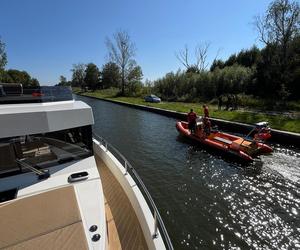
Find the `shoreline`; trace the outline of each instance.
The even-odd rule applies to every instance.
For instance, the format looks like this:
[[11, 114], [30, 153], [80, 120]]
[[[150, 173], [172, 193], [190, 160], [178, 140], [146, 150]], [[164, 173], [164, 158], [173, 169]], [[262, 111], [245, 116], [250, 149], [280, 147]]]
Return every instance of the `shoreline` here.
[[[72, 94], [89, 98], [96, 99], [108, 102], [133, 108], [150, 112], [182, 120], [186, 120], [186, 113], [169, 110], [153, 107], [148, 106], [129, 103], [127, 102], [112, 100], [104, 98], [85, 95], [77, 93]], [[272, 138], [268, 141], [289, 145], [293, 145], [300, 148], [300, 134], [298, 133], [291, 132], [274, 129], [271, 128]], [[244, 123], [229, 121], [221, 119], [215, 118], [210, 118], [213, 124], [218, 126], [222, 130], [230, 132], [247, 133], [253, 128], [253, 125]]]

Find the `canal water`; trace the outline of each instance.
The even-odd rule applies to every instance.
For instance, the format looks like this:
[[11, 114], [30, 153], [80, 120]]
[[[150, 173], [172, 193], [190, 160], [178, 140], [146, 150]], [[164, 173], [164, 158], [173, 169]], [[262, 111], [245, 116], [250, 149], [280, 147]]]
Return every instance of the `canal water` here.
[[156, 203], [165, 223], [175, 249], [300, 249], [300, 150], [293, 147], [274, 144], [274, 152], [270, 155], [262, 156], [249, 165], [245, 166], [223, 156], [194, 144], [179, 137], [175, 127], [175, 119], [98, 100], [78, 96], [76, 98], [89, 104], [93, 109], [95, 121], [94, 131], [106, 139], [124, 154], [140, 174]]

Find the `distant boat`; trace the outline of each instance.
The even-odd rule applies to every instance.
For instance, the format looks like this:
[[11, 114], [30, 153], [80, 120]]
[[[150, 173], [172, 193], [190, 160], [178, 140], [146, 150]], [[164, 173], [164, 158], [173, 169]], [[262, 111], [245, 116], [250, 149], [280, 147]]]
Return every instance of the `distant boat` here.
[[248, 137], [247, 135], [245, 138], [233, 135], [228, 133], [224, 133], [219, 131], [212, 131], [206, 134], [204, 130], [202, 121], [198, 122], [196, 128], [195, 133], [191, 133], [188, 127], [188, 123], [184, 121], [179, 121], [176, 123], [176, 127], [180, 134], [202, 144], [206, 145], [236, 156], [246, 161], [253, 161], [253, 157], [260, 154], [269, 153], [273, 152], [272, 148], [264, 143], [265, 140], [271, 137], [270, 130], [266, 122], [261, 122], [256, 124], [253, 130], [249, 134], [255, 133], [253, 140], [247, 139]]

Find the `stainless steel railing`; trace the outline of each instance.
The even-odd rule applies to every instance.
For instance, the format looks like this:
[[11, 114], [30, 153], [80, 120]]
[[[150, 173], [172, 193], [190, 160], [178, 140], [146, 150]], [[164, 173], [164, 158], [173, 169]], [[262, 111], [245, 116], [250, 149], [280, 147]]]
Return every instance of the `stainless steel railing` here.
[[125, 175], [129, 174], [135, 179], [136, 183], [143, 192], [141, 193], [144, 193], [144, 197], [151, 209], [150, 209], [153, 215], [154, 221], [154, 227], [152, 237], [155, 238], [159, 237], [158, 230], [159, 229], [161, 233], [163, 241], [164, 241], [167, 248], [168, 249], [172, 250], [174, 249], [167, 231], [159, 212], [150, 194], [145, 185], [136, 171], [126, 158], [113, 146], [100, 136], [94, 133], [93, 132], [93, 137], [98, 140], [100, 144], [104, 146], [106, 150], [110, 152], [119, 160], [121, 159], [123, 164], [122, 164], [125, 169]]

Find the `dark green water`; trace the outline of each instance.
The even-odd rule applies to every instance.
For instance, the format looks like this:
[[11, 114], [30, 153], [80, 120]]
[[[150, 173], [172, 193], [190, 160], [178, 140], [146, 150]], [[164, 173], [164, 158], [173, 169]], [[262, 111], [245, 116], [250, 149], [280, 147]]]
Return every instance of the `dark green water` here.
[[124, 154], [136, 169], [144, 181], [159, 209], [175, 248], [176, 249], [300, 249], [300, 150], [292, 147], [277, 145], [273, 145], [274, 151], [273, 155], [262, 156], [249, 166], [243, 166], [238, 163], [217, 154], [180, 138], [175, 128], [176, 120], [159, 115], [93, 99], [81, 97], [76, 97], [90, 105], [93, 109], [95, 121], [94, 131], [106, 139]]

